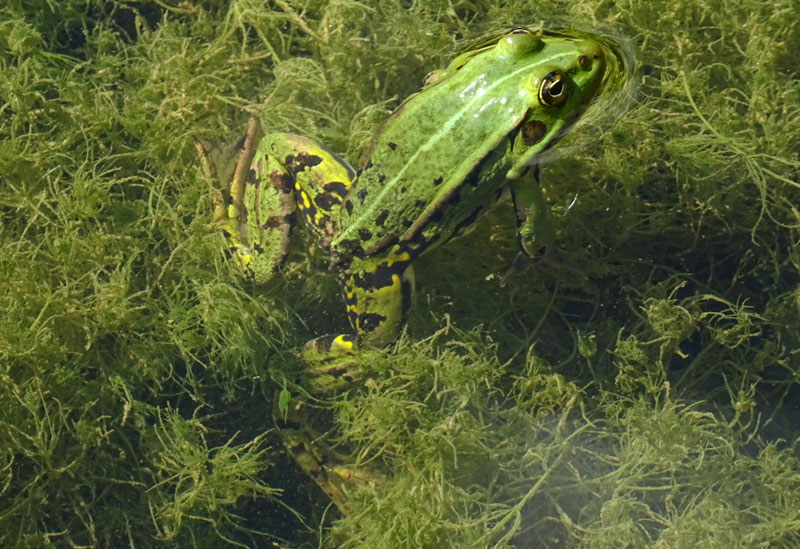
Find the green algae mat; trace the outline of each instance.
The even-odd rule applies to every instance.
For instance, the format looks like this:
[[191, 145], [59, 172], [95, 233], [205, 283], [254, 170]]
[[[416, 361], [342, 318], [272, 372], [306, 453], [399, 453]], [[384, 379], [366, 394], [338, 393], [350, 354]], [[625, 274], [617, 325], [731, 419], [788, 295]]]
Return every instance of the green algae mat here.
[[[209, 547], [778, 548], [800, 546], [800, 4], [793, 0], [603, 2], [230, 0], [188, 1], [10, 0], [0, 5], [0, 547]], [[414, 261], [418, 289], [400, 338], [383, 348], [357, 350], [350, 361], [362, 377], [328, 394], [308, 393], [301, 350], [308, 339], [347, 329], [347, 318], [328, 259], [302, 229], [274, 279], [259, 286], [237, 275], [214, 215], [219, 190], [205, 173], [192, 141], [234, 143], [253, 116], [267, 129], [312, 136], [355, 165], [390, 112], [471, 43], [519, 25], [603, 33], [624, 45], [631, 71], [610, 112], [584, 119], [541, 159], [541, 183], [561, 267], [542, 264], [505, 277], [518, 252], [514, 208], [502, 203], [479, 221], [472, 232]], [[292, 444], [281, 427], [295, 414], [310, 418], [316, 438]], [[339, 502], [324, 490], [324, 475], [338, 478]]]

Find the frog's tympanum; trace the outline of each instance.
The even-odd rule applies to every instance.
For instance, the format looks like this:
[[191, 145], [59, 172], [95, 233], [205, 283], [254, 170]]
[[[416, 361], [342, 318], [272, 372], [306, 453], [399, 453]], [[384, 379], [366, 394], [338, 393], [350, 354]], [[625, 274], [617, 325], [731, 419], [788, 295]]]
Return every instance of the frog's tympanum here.
[[271, 133], [259, 138], [259, 125], [254, 119], [230, 155], [214, 155], [198, 140], [194, 140], [207, 171], [222, 191], [215, 215], [242, 274], [256, 282], [267, 281], [281, 265], [286, 254], [293, 223], [298, 214], [330, 261], [330, 266], [339, 278], [352, 333], [319, 337], [307, 345], [309, 390], [320, 391], [346, 384], [354, 375], [346, 369], [320, 368], [328, 356], [346, 355], [360, 345], [382, 347], [397, 339], [414, 292], [413, 262], [418, 256], [465, 232], [498, 201], [509, 195], [513, 200], [522, 252], [529, 257], [541, 256], [550, 236], [543, 199], [536, 176], [537, 155], [554, 146], [603, 91], [611, 73], [619, 70], [619, 55], [609, 39], [577, 31], [535, 31], [518, 27], [457, 56], [448, 67], [430, 74], [422, 90], [406, 99], [384, 122], [356, 169], [314, 139], [288, 133]]

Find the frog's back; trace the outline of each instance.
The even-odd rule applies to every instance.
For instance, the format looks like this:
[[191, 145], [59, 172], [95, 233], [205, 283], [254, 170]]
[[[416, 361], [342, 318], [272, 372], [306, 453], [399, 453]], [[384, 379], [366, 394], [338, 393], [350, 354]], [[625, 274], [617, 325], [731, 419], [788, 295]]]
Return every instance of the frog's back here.
[[[425, 89], [408, 100], [388, 119], [373, 144], [368, 158], [346, 199], [342, 213], [342, 232], [334, 244], [369, 256], [397, 241], [413, 240], [427, 220], [435, 219], [435, 230], [428, 222], [427, 243], [448, 236], [463, 218], [469, 216], [475, 204], [483, 201], [495, 191], [490, 182], [478, 181], [477, 174], [486, 163], [499, 163], [504, 155], [496, 151], [505, 137], [523, 117], [529, 101], [518, 93], [521, 85], [508, 84], [513, 79], [523, 80], [529, 70], [513, 62], [485, 58], [476, 58], [462, 70]], [[495, 178], [502, 183], [504, 171], [498, 164]], [[515, 88], [517, 93], [507, 94], [509, 88]]]

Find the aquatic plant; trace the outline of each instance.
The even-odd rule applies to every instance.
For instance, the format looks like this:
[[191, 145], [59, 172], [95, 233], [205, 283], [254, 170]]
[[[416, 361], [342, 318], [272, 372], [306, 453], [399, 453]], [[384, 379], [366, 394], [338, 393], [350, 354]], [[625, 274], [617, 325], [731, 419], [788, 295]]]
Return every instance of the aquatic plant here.
[[[796, 405], [798, 390], [800, 139], [800, 8], [796, 1], [616, 2], [423, 1], [366, 3], [337, 0], [187, 2], [149, 1], [10, 2], [0, 7], [0, 459], [0, 546], [208, 546], [233, 545], [444, 547], [563, 547], [794, 546], [800, 543], [800, 470]], [[301, 342], [345, 322], [325, 262], [298, 244], [280, 279], [261, 289], [235, 278], [210, 215], [213, 190], [195, 158], [190, 136], [233, 141], [253, 113], [268, 127], [313, 135], [354, 161], [387, 114], [463, 44], [487, 32], [519, 24], [611, 28], [635, 44], [639, 83], [634, 103], [624, 116], [584, 126], [565, 138], [569, 153], [543, 166], [542, 179], [553, 214], [559, 252], [572, 270], [537, 268], [499, 283], [516, 252], [512, 211], [500, 207], [468, 236], [422, 259], [416, 270], [421, 288], [405, 336], [385, 350], [368, 350], [356, 357], [370, 373], [364, 384], [308, 406], [318, 407], [330, 440], [355, 464], [381, 471], [384, 482], [362, 482], [348, 492], [352, 513], [344, 518], [325, 505], [317, 488], [285, 453], [272, 425], [273, 402], [286, 380], [296, 396]]]

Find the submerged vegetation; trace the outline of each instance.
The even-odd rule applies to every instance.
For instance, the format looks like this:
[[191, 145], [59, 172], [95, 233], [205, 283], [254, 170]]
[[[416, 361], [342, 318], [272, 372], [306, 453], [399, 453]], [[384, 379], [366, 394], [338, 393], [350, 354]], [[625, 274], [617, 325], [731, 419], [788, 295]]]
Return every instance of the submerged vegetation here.
[[[800, 5], [794, 0], [600, 2], [438, 1], [361, 3], [347, 0], [112, 1], [8, 1], [0, 9], [0, 545], [5, 547], [92, 546], [470, 547], [791, 547], [800, 542], [800, 30]], [[313, 135], [354, 161], [390, 110], [465, 43], [491, 30], [541, 24], [612, 29], [635, 44], [639, 85], [633, 106], [620, 119], [583, 125], [557, 147], [567, 152], [542, 167], [542, 178], [553, 213], [559, 252], [581, 275], [538, 268], [499, 283], [516, 253], [513, 213], [500, 206], [470, 235], [424, 257], [416, 268], [420, 289], [405, 336], [389, 348], [358, 353], [369, 380], [333, 398], [312, 403], [330, 423], [328, 438], [356, 464], [384, 474], [350, 488], [350, 515], [341, 518], [282, 448], [271, 414], [284, 383], [298, 395], [299, 349], [308, 338], [345, 325], [334, 283], [322, 259], [298, 245], [280, 278], [262, 289], [235, 278], [212, 220], [213, 189], [201, 169], [190, 138], [235, 140], [252, 113], [268, 128]]]

